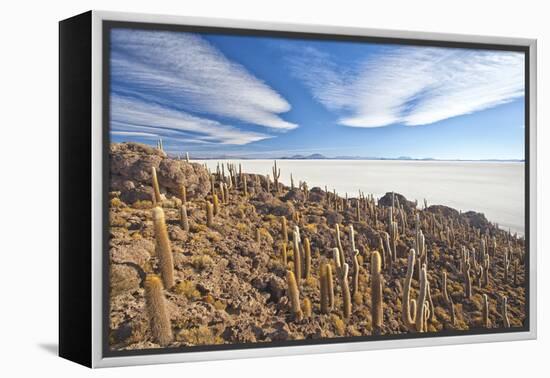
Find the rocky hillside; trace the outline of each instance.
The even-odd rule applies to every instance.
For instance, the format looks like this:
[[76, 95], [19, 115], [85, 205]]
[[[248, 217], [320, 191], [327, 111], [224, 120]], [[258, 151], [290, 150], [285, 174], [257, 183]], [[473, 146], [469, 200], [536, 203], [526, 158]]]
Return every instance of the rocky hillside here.
[[[420, 206], [400, 195], [388, 193], [378, 200], [366, 195], [347, 199], [300, 182], [290, 187], [274, 183], [274, 178], [239, 172], [238, 167], [226, 166], [211, 174], [200, 164], [169, 158], [163, 151], [139, 144], [127, 143], [111, 145], [110, 241], [110, 346], [115, 350], [251, 342], [397, 334], [415, 332], [453, 332], [486, 328], [521, 327], [525, 319], [524, 241], [497, 228], [481, 214], [460, 212], [444, 206]], [[165, 269], [173, 269], [173, 285], [162, 289], [161, 302], [154, 302], [144, 289], [147, 277], [166, 274]], [[153, 207], [163, 209], [171, 256], [171, 268], [166, 267], [158, 220], [153, 221]], [[407, 322], [403, 308], [423, 319], [418, 326]], [[414, 311], [412, 299], [424, 304], [421, 311]], [[182, 203], [186, 209], [188, 232], [182, 220]], [[293, 290], [289, 270], [294, 273], [297, 290]], [[156, 173], [160, 198], [155, 195], [154, 177]], [[327, 265], [332, 273], [332, 280], [327, 280]], [[381, 266], [380, 276], [375, 270], [379, 259]], [[327, 285], [331, 286], [333, 297], [329, 299]], [[412, 248], [416, 249], [415, 260], [409, 254]], [[159, 338], [159, 329], [164, 329], [165, 338]]]

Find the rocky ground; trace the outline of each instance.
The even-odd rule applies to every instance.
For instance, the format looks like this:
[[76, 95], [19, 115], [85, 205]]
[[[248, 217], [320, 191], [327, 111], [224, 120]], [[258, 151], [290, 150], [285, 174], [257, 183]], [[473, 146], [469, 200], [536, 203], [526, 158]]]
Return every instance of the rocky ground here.
[[[300, 182], [293, 188], [281, 185], [277, 193], [271, 176], [269, 192], [266, 177], [225, 171], [209, 173], [201, 164], [169, 158], [163, 151], [139, 144], [126, 143], [111, 145], [110, 236], [110, 343], [112, 350], [138, 349], [159, 347], [152, 336], [145, 306], [143, 283], [146, 274], [159, 274], [152, 217], [154, 192], [151, 183], [151, 168], [156, 167], [174, 260], [175, 285], [164, 290], [174, 340], [168, 347], [233, 343], [267, 342], [277, 340], [317, 339], [344, 336], [367, 336], [373, 334], [370, 277], [370, 258], [372, 251], [380, 251], [385, 259], [383, 270], [383, 323], [378, 332], [383, 335], [412, 332], [401, 321], [401, 304], [409, 250], [416, 247], [416, 214], [425, 238], [427, 267], [432, 309], [428, 323], [428, 332], [481, 329], [486, 326], [482, 322], [483, 294], [487, 294], [489, 328], [505, 327], [502, 311], [503, 297], [507, 297], [507, 316], [511, 327], [521, 327], [526, 317], [524, 275], [525, 251], [524, 240], [499, 229], [476, 212], [461, 213], [445, 206], [425, 206], [414, 203], [397, 194], [387, 194], [377, 201], [367, 196], [346, 199], [319, 188], [308, 189]], [[330, 314], [320, 314], [319, 265], [324, 262], [334, 265], [332, 249], [337, 246], [335, 227], [337, 223], [341, 231], [341, 241], [352, 280], [353, 256], [349, 234], [351, 224], [355, 231], [355, 243], [359, 252], [359, 286], [354, 296], [351, 316], [347, 319], [343, 317], [341, 286], [334, 277], [335, 305]], [[286, 271], [293, 268], [292, 229], [299, 227], [301, 238], [311, 241], [311, 275], [299, 280], [301, 300], [308, 298], [312, 305], [312, 315], [297, 321], [292, 314], [287, 294]], [[219, 181], [229, 182], [228, 176], [232, 176], [229, 200], [222, 204], [210, 227], [206, 226], [205, 202], [212, 201], [211, 181], [212, 176], [219, 196]], [[390, 208], [399, 229], [391, 272], [388, 260], [391, 256], [380, 243], [380, 236], [389, 230]], [[190, 231], [185, 233], [180, 225], [181, 185], [186, 187]], [[490, 261], [488, 281], [485, 285], [474, 270], [484, 263], [480, 260], [482, 238]], [[466, 297], [463, 267], [465, 249], [472, 265], [472, 297]], [[283, 265], [282, 251], [281, 217], [288, 219], [288, 266]], [[450, 308], [442, 293], [442, 274], [447, 271], [447, 291], [454, 304], [455, 320], [451, 319]], [[416, 265], [412, 283], [412, 299], [419, 289]], [[509, 262], [508, 277], [505, 281], [505, 261]], [[248, 183], [246, 196], [243, 179]]]

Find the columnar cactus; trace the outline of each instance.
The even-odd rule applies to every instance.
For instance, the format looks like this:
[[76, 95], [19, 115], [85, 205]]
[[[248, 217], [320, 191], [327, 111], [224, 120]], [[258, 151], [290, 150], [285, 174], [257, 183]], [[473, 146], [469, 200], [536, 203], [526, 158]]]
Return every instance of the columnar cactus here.
[[352, 284], [353, 282], [352, 288], [353, 292], [352, 293], [352, 298], [353, 296], [355, 302], [357, 296], [359, 292], [359, 281], [360, 267], [358, 258], [359, 254], [359, 252], [356, 248], [354, 251], [355, 252], [353, 258], [353, 277]]
[[172, 250], [166, 226], [165, 217], [163, 209], [159, 207], [155, 207], [152, 212], [155, 235], [157, 256], [159, 260], [159, 265], [164, 286], [168, 289], [174, 285], [174, 275], [173, 271], [174, 267]]
[[465, 296], [467, 299], [471, 299], [472, 293], [472, 282], [470, 264], [468, 261], [465, 266], [464, 278], [465, 292]]
[[310, 276], [311, 272], [311, 248], [309, 239], [306, 237], [304, 240], [303, 246], [304, 252], [304, 267], [303, 278], [308, 279]]
[[278, 181], [280, 177], [280, 167], [278, 170], [276, 159], [274, 162], [274, 165], [272, 169], [274, 184], [275, 188], [275, 192], [278, 193], [279, 191], [279, 181]]
[[230, 201], [230, 195], [229, 188], [227, 184], [224, 184], [225, 196], [224, 194], [225, 199], [225, 203], [229, 203]]
[[322, 314], [329, 314], [329, 301], [328, 286], [326, 280], [326, 264], [320, 264], [319, 273], [320, 295], [320, 309]]
[[207, 225], [208, 227], [212, 227], [213, 223], [213, 205], [208, 201], [206, 201], [205, 206], [206, 213], [207, 217]]
[[219, 184], [220, 199], [222, 204], [226, 204], [227, 203], [225, 197], [225, 191], [224, 189], [225, 183], [221, 182]]
[[325, 263], [325, 278], [328, 296], [328, 301], [329, 311], [332, 311], [334, 307], [335, 303], [334, 286], [333, 278], [332, 269], [331, 265], [327, 263], [326, 265]]
[[296, 230], [293, 233], [293, 251], [294, 269], [294, 273], [296, 277], [297, 281], [298, 280], [302, 277], [301, 257], [300, 244], [300, 239], [299, 232], [300, 231]]
[[502, 299], [501, 315], [503, 323], [503, 327], [506, 328], [510, 328], [510, 324], [508, 316], [507, 307], [507, 298], [505, 295]]
[[406, 328], [412, 331], [416, 330], [416, 301], [410, 297], [411, 284], [414, 270], [415, 260], [415, 250], [411, 249], [409, 252], [408, 259], [407, 271], [405, 281], [403, 287], [402, 310], [401, 308], [402, 316], [402, 321]]
[[288, 244], [288, 239], [287, 222], [286, 217], [282, 216], [281, 219], [281, 232], [284, 244]]
[[247, 183], [247, 179], [245, 174], [243, 174], [242, 177], [243, 190], [243, 194], [246, 198], [248, 195], [248, 190]]
[[153, 275], [148, 275], [145, 280], [144, 285], [146, 309], [149, 320], [151, 334], [155, 342], [162, 346], [166, 346], [172, 342], [173, 336], [170, 321], [166, 309], [162, 283], [160, 277]]
[[212, 197], [213, 201], [213, 214], [214, 216], [218, 215], [220, 206], [219, 205], [219, 200], [217, 195], [215, 194], [214, 193]]
[[345, 262], [345, 257], [341, 241], [339, 224], [337, 224], [335, 225], [336, 231], [336, 240], [339, 254], [339, 258], [340, 264], [344, 264]]
[[509, 259], [510, 252], [510, 248], [509, 248], [505, 251], [504, 256], [504, 282], [507, 283], [508, 283], [509, 279], [509, 275], [510, 257]]
[[151, 171], [151, 173], [152, 185], [154, 193], [153, 199], [155, 204], [160, 203], [162, 202], [162, 198], [161, 196], [160, 189], [157, 176], [156, 168], [152, 166]]
[[446, 303], [449, 303], [450, 299], [450, 298], [447, 291], [447, 272], [445, 271], [443, 271], [442, 277], [442, 292], [443, 298]]
[[294, 190], [295, 186], [294, 188], [294, 182], [292, 172], [290, 176], [291, 186], [291, 190]]
[[490, 269], [490, 258], [489, 254], [485, 254], [484, 257], [482, 265], [482, 269], [481, 286], [486, 287], [488, 286]]
[[382, 266], [387, 269], [390, 274], [392, 273], [393, 263], [392, 251], [392, 247], [390, 241], [390, 237], [388, 233], [384, 232], [383, 232], [384, 248], [385, 253], [382, 254], [383, 257], [382, 262]]
[[180, 199], [184, 205], [186, 204], [187, 200], [186, 188], [184, 185], [180, 185], [179, 187], [179, 191]]
[[415, 325], [416, 323], [416, 330], [419, 332], [427, 332], [426, 323], [427, 316], [426, 309], [428, 306], [426, 299], [427, 295], [428, 282], [427, 279], [427, 269], [425, 264], [423, 264], [421, 269], [420, 278], [420, 285], [418, 299], [417, 303]]
[[485, 328], [489, 328], [489, 311], [488, 298], [487, 294], [483, 294], [482, 317], [483, 321], [483, 325]]
[[342, 293], [343, 307], [343, 318], [348, 319], [351, 315], [352, 307], [350, 290], [348, 280], [349, 265], [347, 263], [343, 263], [339, 276], [341, 289]]
[[517, 286], [519, 281], [518, 280], [518, 267], [519, 263], [518, 259], [515, 259], [514, 262], [514, 285]]
[[288, 269], [287, 274], [287, 281], [288, 295], [290, 300], [291, 306], [291, 310], [295, 320], [300, 321], [303, 317], [303, 313], [301, 309], [299, 296], [299, 292], [297, 282], [294, 273]]
[[305, 318], [311, 318], [312, 314], [312, 305], [310, 299], [306, 297], [303, 302], [303, 314]]
[[373, 251], [371, 255], [371, 292], [372, 314], [372, 324], [374, 332], [378, 335], [381, 331], [381, 328], [383, 324], [383, 280], [381, 272], [381, 259], [380, 255], [377, 251]]
[[186, 206], [184, 203], [180, 208], [180, 224], [182, 228], [184, 231], [189, 232], [189, 225], [187, 211]]
[[397, 240], [399, 239], [399, 235], [397, 222], [392, 222], [390, 225], [389, 229], [390, 247], [391, 247], [390, 252], [389, 258], [390, 258], [393, 263], [396, 259], [397, 254], [396, 251]]

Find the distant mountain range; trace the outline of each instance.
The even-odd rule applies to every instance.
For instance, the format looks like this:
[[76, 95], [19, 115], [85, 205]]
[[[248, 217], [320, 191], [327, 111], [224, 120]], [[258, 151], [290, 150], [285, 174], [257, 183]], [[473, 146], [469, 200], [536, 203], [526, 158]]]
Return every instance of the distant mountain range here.
[[399, 161], [462, 161], [467, 162], [467, 161], [490, 162], [524, 162], [524, 159], [481, 159], [477, 160], [465, 159], [437, 159], [428, 157], [424, 158], [414, 158], [407, 156], [400, 156], [395, 158], [377, 157], [347, 156], [346, 155], [342, 156], [328, 157], [318, 153], [307, 155], [298, 154], [290, 156], [274, 157], [263, 157], [255, 158], [224, 155], [220, 155], [213, 157], [209, 157], [191, 156], [192, 159], [199, 160], [264, 160], [268, 159], [277, 160], [366, 160]]

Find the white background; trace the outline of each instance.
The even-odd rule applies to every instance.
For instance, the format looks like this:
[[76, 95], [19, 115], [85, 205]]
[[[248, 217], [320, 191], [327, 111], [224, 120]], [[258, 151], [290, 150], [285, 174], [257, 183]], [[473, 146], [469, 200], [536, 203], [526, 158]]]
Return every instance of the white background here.
[[[548, 209], [541, 187], [548, 187], [545, 166], [550, 156], [547, 151], [548, 133], [545, 128], [550, 100], [548, 93], [550, 73], [548, 73], [550, 31], [546, 1], [483, 1], [479, 0], [443, 1], [406, 0], [352, 1], [341, 0], [308, 2], [296, 0], [250, 1], [243, 0], [115, 1], [73, 1], [4, 1], [2, 7], [0, 26], [0, 66], [2, 103], [0, 115], [2, 177], [1, 181], [0, 306], [0, 376], [7, 377], [45, 375], [75, 377], [85, 376], [112, 377], [126, 375], [137, 377], [163, 376], [276, 377], [361, 375], [366, 376], [419, 376], [429, 377], [500, 376], [541, 376], [550, 356], [548, 303], [549, 275], [544, 256], [548, 233], [544, 234], [544, 211]], [[539, 140], [539, 255], [538, 340], [534, 341], [319, 355], [111, 369], [92, 371], [56, 357], [57, 323], [58, 170], [57, 165], [58, 21], [90, 9], [113, 10], [304, 23], [310, 23], [407, 30], [537, 38], [539, 42], [538, 78]]]

